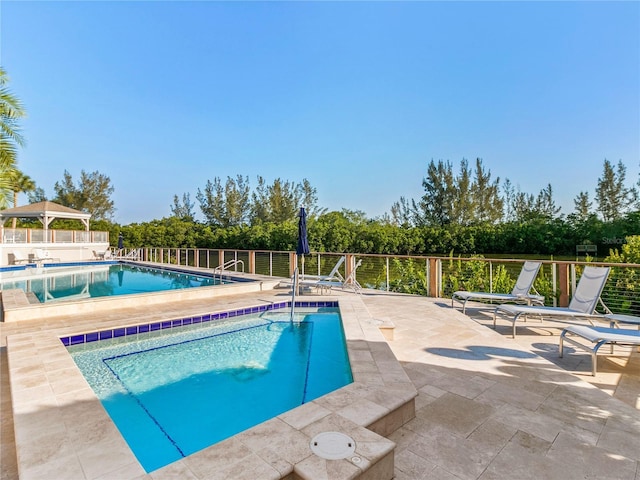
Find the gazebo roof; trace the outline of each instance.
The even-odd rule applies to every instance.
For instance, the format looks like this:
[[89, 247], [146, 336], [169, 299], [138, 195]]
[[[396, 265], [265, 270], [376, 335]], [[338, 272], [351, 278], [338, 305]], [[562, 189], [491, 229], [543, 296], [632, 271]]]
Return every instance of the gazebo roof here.
[[23, 206], [2, 210], [0, 212], [0, 225], [10, 218], [38, 218], [43, 224], [45, 228], [56, 218], [76, 219], [82, 221], [88, 231], [89, 227], [89, 221], [91, 214], [77, 210], [49, 201], [44, 201]]

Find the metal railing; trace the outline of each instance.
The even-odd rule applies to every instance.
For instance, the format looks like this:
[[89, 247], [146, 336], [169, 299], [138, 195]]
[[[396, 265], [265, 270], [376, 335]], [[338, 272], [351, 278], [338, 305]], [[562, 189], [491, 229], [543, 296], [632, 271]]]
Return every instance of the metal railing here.
[[7, 244], [53, 243], [109, 243], [109, 232], [103, 231], [70, 230], [17, 228], [7, 228], [0, 226], [0, 243]]
[[290, 320], [292, 323], [294, 318], [295, 312], [295, 304], [296, 292], [299, 287], [299, 271], [297, 267], [294, 270], [292, 288], [291, 308], [290, 315]]
[[236, 271], [238, 270], [235, 268], [238, 264], [242, 266], [242, 270], [241, 270], [244, 274], [244, 264], [243, 260], [242, 260], [233, 259], [226, 262], [222, 265], [214, 268], [214, 273], [222, 273], [226, 270], [230, 270], [233, 266]]
[[[346, 254], [348, 259], [341, 268], [341, 274], [345, 279], [356, 264], [355, 257], [361, 262], [357, 270], [357, 282], [365, 288], [448, 298], [457, 290], [497, 292], [511, 292], [525, 259], [462, 258], [458, 257], [358, 254]], [[285, 278], [291, 278], [296, 267], [300, 269], [300, 274], [327, 275], [343, 253], [313, 253], [305, 256], [304, 265], [294, 252], [244, 250], [160, 248], [141, 248], [140, 259], [153, 262], [213, 269], [228, 262], [241, 263], [248, 266], [248, 273]], [[545, 296], [545, 305], [565, 306], [579, 279], [584, 265], [611, 266], [611, 272], [601, 298], [612, 312], [640, 315], [640, 264], [630, 264], [595, 262], [541, 260], [542, 266], [534, 284], [536, 291]]]

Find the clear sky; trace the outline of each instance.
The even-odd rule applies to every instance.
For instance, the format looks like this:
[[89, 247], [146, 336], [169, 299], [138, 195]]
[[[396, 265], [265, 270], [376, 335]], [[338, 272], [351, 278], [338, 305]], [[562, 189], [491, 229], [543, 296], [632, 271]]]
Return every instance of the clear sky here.
[[78, 181], [81, 170], [106, 174], [114, 187], [115, 221], [124, 224], [168, 217], [174, 196], [189, 192], [199, 214], [196, 192], [210, 180], [245, 174], [255, 189], [257, 176], [300, 182], [306, 177], [317, 190], [320, 206], [333, 210], [361, 210], [373, 218], [386, 212], [401, 196], [418, 199], [424, 192], [421, 184], [429, 161], [450, 160], [457, 171], [461, 159], [481, 158], [494, 177], [507, 178], [522, 191], [536, 195], [551, 182], [557, 204], [570, 214], [576, 194], [587, 190], [592, 198], [605, 159], [626, 164], [628, 185], [638, 181], [640, 168], [640, 2], [455, 2], [309, 2], [21, 1], [1, 0], [0, 62], [10, 75], [10, 89], [23, 100], [29, 115], [23, 124], [28, 145], [19, 154], [19, 168], [34, 179], [50, 198], [65, 169]]

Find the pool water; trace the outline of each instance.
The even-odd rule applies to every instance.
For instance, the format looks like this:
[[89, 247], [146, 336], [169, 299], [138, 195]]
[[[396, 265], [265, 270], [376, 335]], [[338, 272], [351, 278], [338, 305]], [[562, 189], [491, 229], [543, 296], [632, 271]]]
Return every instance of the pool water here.
[[69, 351], [143, 467], [149, 472], [209, 446], [352, 382], [352, 378], [341, 321], [337, 309], [325, 309], [329, 311], [297, 311], [293, 323], [286, 312], [269, 312], [146, 334], [136, 336], [96, 342], [69, 347]]
[[34, 275], [31, 268], [24, 270], [21, 277], [5, 280], [0, 285], [3, 290], [17, 288], [34, 294], [41, 303], [100, 297], [154, 292], [214, 285], [220, 284], [219, 279], [210, 276], [189, 274], [176, 271], [125, 264], [103, 264], [98, 266], [52, 267], [43, 268]]

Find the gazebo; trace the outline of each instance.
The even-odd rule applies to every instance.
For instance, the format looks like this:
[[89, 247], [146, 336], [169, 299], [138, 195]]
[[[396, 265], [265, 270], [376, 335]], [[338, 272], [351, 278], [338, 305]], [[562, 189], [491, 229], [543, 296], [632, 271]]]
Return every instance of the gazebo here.
[[45, 201], [3, 210], [0, 211], [0, 225], [4, 225], [7, 220], [11, 218], [36, 218], [41, 221], [45, 230], [49, 228], [50, 223], [57, 218], [73, 219], [80, 220], [84, 225], [86, 231], [89, 231], [89, 221], [91, 214], [77, 210], [49, 201]]
[[[100, 256], [95, 252], [105, 252], [109, 247], [109, 231], [91, 231], [89, 222], [91, 214], [48, 201], [44, 201], [23, 206], [8, 209], [0, 210], [0, 266], [15, 264], [18, 257], [27, 257], [31, 259], [35, 257], [35, 249], [44, 250], [45, 254], [51, 251], [51, 257], [61, 259], [65, 261], [77, 261], [94, 259]], [[42, 223], [43, 229], [23, 228], [7, 228], [5, 224], [7, 220], [16, 218], [29, 219], [37, 219]], [[84, 225], [84, 229], [72, 230], [51, 230], [50, 225], [56, 219], [65, 219], [78, 220]]]

